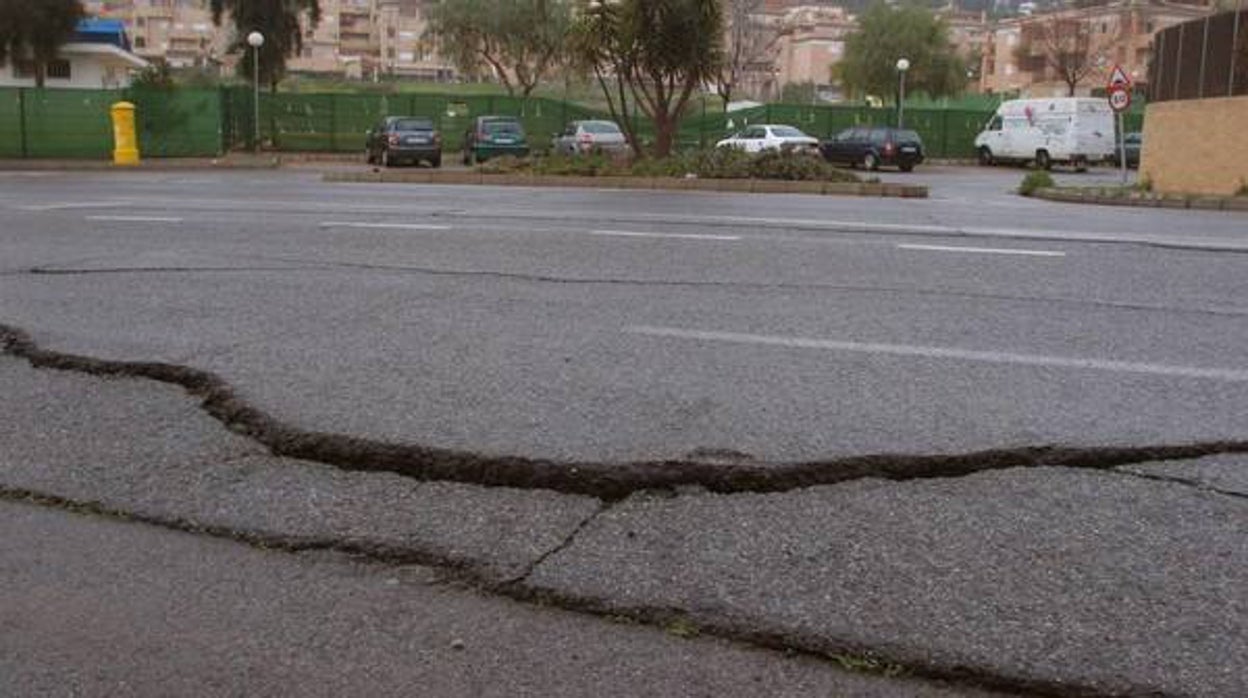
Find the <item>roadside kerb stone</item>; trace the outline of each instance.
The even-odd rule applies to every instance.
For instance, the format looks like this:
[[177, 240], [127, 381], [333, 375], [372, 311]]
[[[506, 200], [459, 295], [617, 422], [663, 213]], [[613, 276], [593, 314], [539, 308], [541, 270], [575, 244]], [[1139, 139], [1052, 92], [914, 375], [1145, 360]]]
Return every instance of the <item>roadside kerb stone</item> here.
[[1121, 466], [1118, 470], [1151, 476], [1176, 479], [1220, 491], [1248, 497], [1248, 456], [1240, 455], [1227, 455], [1225, 456], [1213, 456], [1199, 459]]
[[488, 580], [505, 581], [521, 575], [535, 560], [556, 547], [601, 505], [596, 499], [541, 491], [421, 482], [391, 474], [350, 472], [320, 464], [272, 457], [251, 442], [228, 432], [179, 389], [144, 380], [101, 378], [33, 368], [18, 359], [0, 358], [0, 384], [5, 386], [5, 399], [0, 401], [0, 489], [30, 491], [126, 512], [135, 516], [275, 538], [293, 543], [330, 542], [389, 552], [412, 551], [419, 561], [468, 567]]
[[570, 546], [542, 562], [528, 579], [533, 587], [555, 595], [609, 599], [614, 609], [685, 608], [694, 622], [735, 624], [796, 639], [795, 644], [826, 652], [868, 647], [917, 670], [957, 668], [1034, 683], [1057, 693], [1248, 695], [1248, 544], [1248, 504], [1231, 497], [1125, 474], [1046, 469], [993, 471], [963, 478], [897, 483], [865, 481], [772, 495], [689, 496], [667, 499], [636, 495], [593, 520]]
[[1154, 194], [1147, 192], [1133, 191], [1114, 194], [1101, 193], [1097, 191], [1065, 188], [1043, 188], [1031, 193], [1032, 197], [1050, 201], [1113, 206], [1225, 211], [1248, 211], [1248, 197], [1213, 197], [1209, 196], [1193, 197]]

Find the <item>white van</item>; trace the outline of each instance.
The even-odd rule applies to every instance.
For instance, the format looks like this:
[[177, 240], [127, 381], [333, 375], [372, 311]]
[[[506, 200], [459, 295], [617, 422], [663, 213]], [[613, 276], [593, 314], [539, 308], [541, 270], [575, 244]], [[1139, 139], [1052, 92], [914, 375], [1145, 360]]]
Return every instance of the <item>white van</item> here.
[[1115, 148], [1114, 114], [1105, 99], [1095, 98], [1015, 99], [1001, 103], [989, 125], [974, 140], [980, 164], [988, 165], [998, 162], [1034, 162], [1039, 168], [1048, 169], [1054, 163], [1070, 164], [1082, 171], [1090, 164], [1112, 158]]

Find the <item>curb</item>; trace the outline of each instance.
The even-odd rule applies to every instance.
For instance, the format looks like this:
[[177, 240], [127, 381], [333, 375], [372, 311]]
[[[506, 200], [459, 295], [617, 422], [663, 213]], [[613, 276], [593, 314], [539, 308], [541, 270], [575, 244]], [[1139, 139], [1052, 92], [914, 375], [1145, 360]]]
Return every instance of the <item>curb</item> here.
[[657, 190], [666, 191], [700, 191], [750, 193], [833, 195], [904, 198], [927, 198], [929, 188], [924, 185], [889, 183], [858, 183], [779, 180], [668, 178], [609, 176], [604, 177], [518, 174], [488, 174], [480, 172], [417, 171], [411, 172], [377, 171], [370, 172], [326, 172], [322, 181], [340, 183], [400, 183], [454, 185], [473, 185]]
[[1154, 194], [1146, 192], [1130, 192], [1122, 196], [1109, 196], [1094, 190], [1089, 190], [1054, 188], [1043, 188], [1035, 191], [1030, 197], [1056, 202], [1128, 207], [1203, 210], [1224, 211], [1248, 211], [1248, 197], [1191, 196]]
[[12, 160], [0, 160], [0, 171], [141, 171], [201, 170], [222, 169], [242, 169], [246, 170], [277, 169], [283, 165], [281, 157], [267, 157], [240, 159], [232, 157], [221, 158], [154, 158], [142, 160], [136, 166], [116, 166], [109, 160], [42, 160], [38, 159]]

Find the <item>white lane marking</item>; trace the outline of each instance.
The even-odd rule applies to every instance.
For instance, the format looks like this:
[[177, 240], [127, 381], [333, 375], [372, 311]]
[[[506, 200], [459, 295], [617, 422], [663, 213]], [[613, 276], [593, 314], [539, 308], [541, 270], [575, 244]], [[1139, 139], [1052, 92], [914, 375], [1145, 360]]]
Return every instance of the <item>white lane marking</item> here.
[[740, 240], [741, 236], [701, 234], [662, 233], [608, 230], [592, 230], [589, 234], [596, 236], [630, 237], [641, 238], [661, 238], [716, 241], [735, 241]]
[[85, 220], [96, 221], [135, 222], [165, 222], [174, 223], [181, 222], [185, 219], [178, 217], [138, 216], [114, 215], [93, 215], [87, 216]]
[[1167, 365], [1107, 360], [1020, 354], [990, 351], [978, 351], [953, 348], [854, 342], [782, 336], [694, 330], [649, 326], [631, 326], [624, 329], [629, 333], [657, 337], [816, 349], [873, 354], [959, 360], [1000, 364], [1009, 364], [1128, 373], [1214, 380], [1228, 382], [1248, 382], [1248, 370]]
[[127, 203], [122, 201], [108, 201], [104, 202], [81, 202], [50, 204], [26, 205], [20, 205], [13, 207], [20, 210], [46, 212], [44, 211], [51, 211], [90, 208], [113, 208], [127, 205]]
[[345, 228], [378, 229], [423, 230], [437, 231], [446, 230], [452, 230], [451, 226], [446, 225], [403, 223], [382, 223], [325, 221], [318, 224], [322, 228]]
[[1062, 251], [1017, 249], [1013, 248], [992, 248], [914, 244], [897, 244], [896, 248], [908, 250], [968, 253], [981, 254], [1011, 255], [1049, 257], [1063, 257], [1067, 254]]

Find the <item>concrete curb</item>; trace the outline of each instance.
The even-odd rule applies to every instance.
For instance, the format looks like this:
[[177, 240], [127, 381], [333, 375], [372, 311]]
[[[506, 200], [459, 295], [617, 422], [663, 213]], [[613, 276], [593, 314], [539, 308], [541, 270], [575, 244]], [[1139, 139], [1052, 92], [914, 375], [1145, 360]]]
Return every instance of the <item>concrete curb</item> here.
[[927, 198], [929, 189], [926, 185], [868, 182], [856, 183], [739, 179], [694, 179], [606, 176], [599, 177], [516, 174], [488, 174], [477, 171], [471, 172], [440, 171], [432, 170], [404, 172], [378, 171], [369, 172], [326, 172], [323, 181], [341, 183], [394, 183], [547, 187], [660, 190], [667, 191], [699, 191], [753, 193], [833, 195], [902, 198]]
[[1148, 192], [1131, 191], [1119, 196], [1107, 194], [1100, 190], [1053, 188], [1042, 188], [1033, 193], [1031, 197], [1057, 202], [1129, 207], [1230, 211], [1248, 211], [1248, 197], [1188, 196], [1155, 194]]
[[116, 166], [109, 160], [80, 160], [34, 159], [0, 160], [0, 171], [56, 171], [60, 172], [77, 171], [168, 171], [222, 169], [242, 169], [246, 170], [277, 169], [283, 165], [282, 158], [276, 156], [242, 157], [232, 155], [227, 157], [217, 158], [154, 158], [141, 160], [137, 166]]

